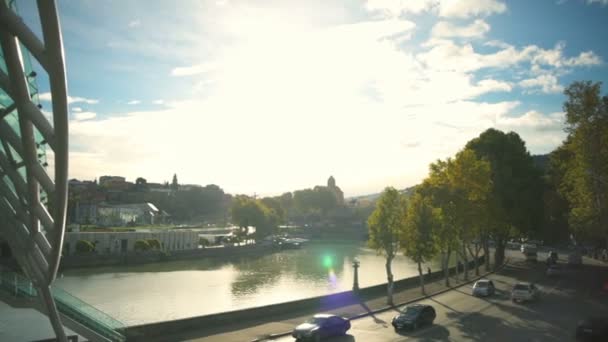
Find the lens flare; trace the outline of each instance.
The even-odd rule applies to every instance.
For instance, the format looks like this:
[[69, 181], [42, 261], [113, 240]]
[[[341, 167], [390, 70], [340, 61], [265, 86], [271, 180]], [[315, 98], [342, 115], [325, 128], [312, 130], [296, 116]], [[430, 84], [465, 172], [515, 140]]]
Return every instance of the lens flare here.
[[324, 267], [328, 269], [330, 269], [333, 265], [333, 260], [331, 256], [329, 255], [325, 255], [323, 258], [322, 262]]

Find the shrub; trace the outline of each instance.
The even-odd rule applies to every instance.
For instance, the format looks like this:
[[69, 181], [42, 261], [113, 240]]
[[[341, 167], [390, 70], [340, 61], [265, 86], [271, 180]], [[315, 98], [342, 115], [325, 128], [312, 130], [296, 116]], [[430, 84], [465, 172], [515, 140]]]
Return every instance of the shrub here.
[[95, 246], [91, 241], [85, 240], [80, 240], [76, 242], [75, 250], [76, 248], [76, 253], [80, 254], [84, 254], [94, 252], [95, 248]]
[[135, 241], [134, 248], [135, 251], [146, 251], [150, 249], [150, 245], [148, 242], [148, 241], [140, 239]]
[[209, 240], [203, 237], [200, 237], [199, 240], [199, 244], [204, 247], [210, 246], [211, 244]]
[[148, 244], [150, 249], [155, 250], [160, 250], [161, 248], [161, 242], [157, 239], [149, 239], [147, 240], [146, 240]]

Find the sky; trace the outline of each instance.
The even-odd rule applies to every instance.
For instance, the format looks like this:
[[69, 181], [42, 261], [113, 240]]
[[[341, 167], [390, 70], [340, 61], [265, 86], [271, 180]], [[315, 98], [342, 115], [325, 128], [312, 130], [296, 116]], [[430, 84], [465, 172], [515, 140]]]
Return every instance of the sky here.
[[[532, 154], [549, 153], [564, 140], [563, 89], [576, 80], [608, 81], [608, 19], [608, 0], [501, 1], [497, 0], [310, 0], [114, 1], [57, 1], [63, 34], [70, 104], [70, 178], [93, 180], [103, 175], [121, 175], [132, 181], [141, 176], [152, 182], [170, 181], [175, 172], [180, 183], [220, 185], [228, 193], [274, 195], [325, 183], [331, 174], [347, 196], [375, 193], [387, 186], [402, 188], [419, 183], [427, 174], [429, 162], [453, 156], [471, 139], [490, 127], [519, 133]], [[19, 2], [19, 12], [36, 33], [40, 33], [33, 2]], [[38, 76], [43, 111], [52, 107], [45, 75]]]

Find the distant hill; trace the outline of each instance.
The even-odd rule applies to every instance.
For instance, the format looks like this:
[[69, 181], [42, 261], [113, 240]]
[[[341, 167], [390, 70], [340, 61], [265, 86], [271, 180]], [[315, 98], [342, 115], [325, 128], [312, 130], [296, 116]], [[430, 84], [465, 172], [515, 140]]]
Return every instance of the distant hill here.
[[[380, 197], [381, 193], [375, 193], [373, 194], [363, 195], [359, 196], [355, 196], [345, 199], [347, 202], [351, 200], [364, 201], [374, 202]], [[400, 194], [405, 194], [407, 198], [408, 197], [411, 196], [416, 187], [416, 185], [403, 189], [399, 190]]]

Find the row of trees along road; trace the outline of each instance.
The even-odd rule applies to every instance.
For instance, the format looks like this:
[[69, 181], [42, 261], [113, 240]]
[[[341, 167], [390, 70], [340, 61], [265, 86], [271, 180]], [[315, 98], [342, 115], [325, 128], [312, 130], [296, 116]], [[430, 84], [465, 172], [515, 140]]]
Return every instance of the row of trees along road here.
[[[489, 129], [467, 143], [465, 147], [452, 158], [438, 161], [430, 165], [430, 173], [408, 200], [394, 188], [386, 188], [378, 200], [375, 210], [368, 219], [370, 237], [369, 246], [385, 256], [386, 261], [388, 305], [392, 305], [393, 279], [391, 264], [397, 253], [401, 252], [418, 264], [421, 289], [424, 294], [424, 281], [422, 265], [439, 254], [444, 272], [446, 285], [449, 285], [448, 264], [452, 253], [456, 253], [460, 260], [464, 261], [464, 278], [468, 280], [468, 261], [470, 257], [477, 261], [482, 250], [489, 257], [489, 240], [495, 243], [494, 266], [503, 264], [506, 243], [510, 237], [525, 235], [537, 227], [542, 217], [542, 194], [543, 188], [540, 171], [536, 168], [525, 144], [515, 132], [506, 133], [493, 129]], [[479, 266], [476, 261], [475, 272], [479, 275]], [[490, 266], [488, 257], [486, 257], [486, 267]]]
[[572, 83], [564, 92], [568, 98], [563, 107], [566, 114], [566, 127], [567, 137], [561, 146], [551, 153], [550, 160], [551, 175], [560, 195], [567, 201], [568, 222], [571, 232], [577, 241], [593, 241], [597, 247], [604, 246], [608, 247], [608, 95], [601, 96], [601, 83], [593, 83], [589, 81]]

